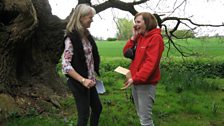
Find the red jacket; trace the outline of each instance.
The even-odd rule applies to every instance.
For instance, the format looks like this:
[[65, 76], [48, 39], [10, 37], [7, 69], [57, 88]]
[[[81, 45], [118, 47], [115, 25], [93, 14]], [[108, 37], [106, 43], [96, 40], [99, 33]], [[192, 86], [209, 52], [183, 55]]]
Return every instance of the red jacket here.
[[[137, 46], [134, 61], [133, 59], [129, 68], [131, 72], [132, 78], [134, 82], [134, 84], [151, 84], [156, 85], [160, 79], [160, 65], [159, 67], [161, 56], [162, 58], [162, 53], [164, 50], [164, 44], [163, 39], [161, 35], [161, 30], [158, 28], [156, 28], [147, 32], [144, 36], [140, 35], [139, 36], [137, 40]], [[129, 48], [133, 46], [133, 44], [134, 44], [132, 40], [129, 40], [126, 44], [123, 49], [123, 53]]]

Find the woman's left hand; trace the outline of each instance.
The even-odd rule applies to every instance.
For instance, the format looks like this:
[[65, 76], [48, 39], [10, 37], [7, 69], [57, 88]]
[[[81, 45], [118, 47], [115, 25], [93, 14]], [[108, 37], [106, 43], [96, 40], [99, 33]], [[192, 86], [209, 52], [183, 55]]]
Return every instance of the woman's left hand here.
[[133, 80], [134, 79], [130, 78], [126, 80], [128, 81], [125, 82], [125, 86], [121, 88], [122, 90], [126, 89], [132, 85], [133, 84]]
[[90, 88], [96, 85], [96, 83], [94, 81], [90, 79], [86, 79], [83, 83], [84, 86], [89, 89]]

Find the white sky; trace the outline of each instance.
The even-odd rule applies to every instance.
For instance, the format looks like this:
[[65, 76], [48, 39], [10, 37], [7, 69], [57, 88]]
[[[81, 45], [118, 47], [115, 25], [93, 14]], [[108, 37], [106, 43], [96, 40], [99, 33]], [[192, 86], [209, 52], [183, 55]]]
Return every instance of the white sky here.
[[[196, 23], [203, 24], [220, 24], [224, 23], [224, 17], [222, 13], [224, 12], [224, 1], [222, 0], [188, 0], [187, 4], [184, 10], [184, 5], [182, 5], [181, 9], [176, 10], [174, 14], [170, 12], [175, 8], [173, 5], [176, 0], [163, 0], [159, 3], [155, 3], [155, 0], [151, 1], [153, 2], [148, 1], [146, 6], [146, 4], [144, 4], [140, 6], [136, 6], [134, 7], [138, 10], [136, 11], [146, 11], [146, 10], [152, 13], [165, 14], [165, 16], [167, 16], [190, 17], [190, 19]], [[91, 24], [90, 31], [92, 35], [105, 39], [109, 37], [114, 37], [116, 33], [117, 29], [115, 24], [113, 20], [113, 15], [117, 17], [123, 17], [131, 19], [134, 17], [128, 12], [123, 11], [116, 9], [107, 9], [94, 16], [93, 23]], [[65, 19], [70, 13], [72, 9], [73, 8], [77, 5], [77, 1], [75, 0], [49, 0], [52, 9], [52, 13], [62, 19]], [[201, 28], [197, 29], [198, 34], [201, 35], [212, 35], [217, 34], [224, 35], [224, 27], [220, 28], [202, 27], [204, 28]], [[177, 0], [176, 6], [178, 6], [182, 0]], [[167, 21], [167, 25], [172, 26], [173, 23]], [[92, 4], [96, 4], [98, 3], [94, 3]], [[131, 1], [133, 0], [128, 0]]]

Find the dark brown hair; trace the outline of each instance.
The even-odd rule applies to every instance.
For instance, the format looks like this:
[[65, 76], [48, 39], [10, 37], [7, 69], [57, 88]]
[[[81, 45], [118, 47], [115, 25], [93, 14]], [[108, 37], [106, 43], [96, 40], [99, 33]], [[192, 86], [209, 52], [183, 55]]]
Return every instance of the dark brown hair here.
[[137, 13], [134, 18], [135, 19], [137, 19], [135, 18], [141, 15], [142, 15], [144, 21], [146, 26], [146, 30], [149, 31], [157, 27], [157, 21], [155, 17], [155, 16], [148, 12], [139, 12], [141, 13]]

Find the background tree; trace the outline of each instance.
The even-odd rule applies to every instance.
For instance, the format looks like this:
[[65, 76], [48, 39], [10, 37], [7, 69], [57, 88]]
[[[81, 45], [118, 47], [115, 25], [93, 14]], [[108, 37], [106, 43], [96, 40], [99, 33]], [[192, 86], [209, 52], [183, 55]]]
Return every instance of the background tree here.
[[[193, 38], [197, 37], [194, 35], [197, 34], [193, 31], [191, 30], [187, 30], [183, 29], [181, 30], [176, 30], [176, 31], [173, 35], [175, 38], [180, 39]], [[166, 33], [165, 32], [167, 31], [162, 31], [163, 36], [166, 37], [167, 37]]]
[[132, 31], [133, 21], [125, 18], [118, 18], [116, 22], [118, 30], [117, 34], [117, 38], [120, 40], [128, 40], [132, 35]]
[[[0, 73], [0, 102], [5, 103], [4, 99], [12, 99], [12, 102], [20, 108], [26, 110], [27, 106], [31, 105], [39, 111], [37, 112], [43, 112], [44, 104], [51, 104], [55, 106], [60, 107], [56, 99], [58, 95], [62, 96], [66, 94], [66, 86], [60, 78], [56, 70], [56, 66], [59, 62], [63, 49], [63, 41], [64, 31], [67, 20], [62, 20], [52, 14], [48, 0], [0, 0]], [[91, 0], [78, 0], [78, 4], [83, 3], [87, 3], [94, 7], [98, 13], [112, 7], [129, 12], [134, 16], [137, 12], [134, 6], [147, 2], [147, 0], [141, 0], [130, 2], [125, 2], [118, 0], [110, 0], [93, 5]], [[156, 16], [160, 26], [165, 28], [170, 43], [174, 45], [172, 38], [181, 23], [185, 24], [183, 20], [187, 21], [195, 26], [214, 26], [218, 27], [224, 25], [207, 25], [194, 23], [194, 22], [187, 18], [167, 17], [161, 19], [161, 14]], [[169, 30], [163, 23], [169, 20], [175, 20], [177, 22], [174, 28]], [[187, 2], [187, 0], [182, 0], [181, 4], [178, 7]], [[158, 0], [159, 3], [162, 0]]]

